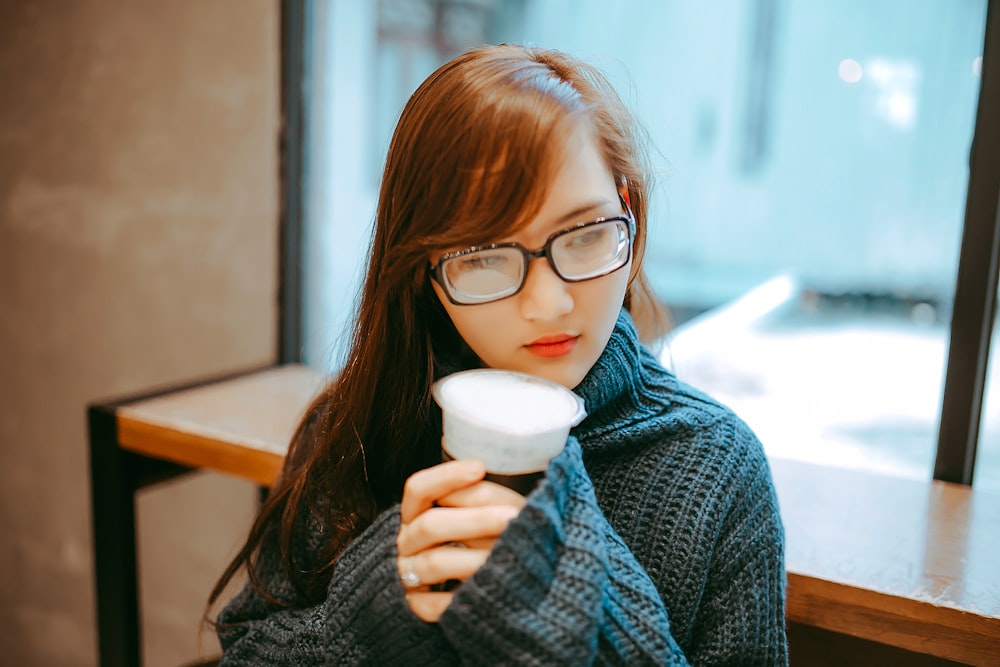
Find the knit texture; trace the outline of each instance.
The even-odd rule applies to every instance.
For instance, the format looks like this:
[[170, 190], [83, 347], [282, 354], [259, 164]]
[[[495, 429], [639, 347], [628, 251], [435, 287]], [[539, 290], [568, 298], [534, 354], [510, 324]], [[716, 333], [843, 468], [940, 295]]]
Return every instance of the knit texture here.
[[[674, 378], [638, 341], [631, 318], [623, 311], [606, 351], [576, 391], [585, 401], [589, 415], [571, 434], [564, 452], [553, 460], [544, 479], [496, 543], [487, 563], [460, 587], [438, 624], [423, 623], [409, 610], [397, 572], [395, 540], [399, 525], [399, 506], [388, 509], [345, 550], [334, 569], [326, 600], [312, 608], [275, 610], [247, 587], [220, 614], [223, 665], [492, 665], [786, 665], [783, 532], [768, 465], [757, 438], [731, 411]], [[264, 584], [279, 597], [290, 597], [290, 588], [266, 543], [262, 555], [272, 575]]]

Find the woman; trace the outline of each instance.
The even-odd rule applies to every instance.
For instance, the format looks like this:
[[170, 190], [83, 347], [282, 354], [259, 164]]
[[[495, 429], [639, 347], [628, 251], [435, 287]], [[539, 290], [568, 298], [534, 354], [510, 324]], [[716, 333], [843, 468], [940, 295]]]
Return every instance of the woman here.
[[[767, 462], [757, 439], [730, 411], [675, 379], [640, 342], [635, 322], [648, 338], [663, 332], [640, 270], [646, 232], [647, 175], [638, 128], [603, 75], [562, 53], [509, 45], [475, 49], [442, 66], [411, 96], [394, 133], [383, 176], [370, 261], [348, 360], [297, 431], [281, 478], [262, 508], [245, 546], [217, 585], [212, 601], [244, 566], [250, 582], [220, 614], [217, 625], [226, 664], [746, 664], [785, 664], [783, 533]], [[429, 389], [435, 380], [454, 371], [483, 366], [528, 372], [562, 384], [583, 397], [588, 414], [528, 498], [485, 480], [481, 462], [441, 462], [441, 421]]]

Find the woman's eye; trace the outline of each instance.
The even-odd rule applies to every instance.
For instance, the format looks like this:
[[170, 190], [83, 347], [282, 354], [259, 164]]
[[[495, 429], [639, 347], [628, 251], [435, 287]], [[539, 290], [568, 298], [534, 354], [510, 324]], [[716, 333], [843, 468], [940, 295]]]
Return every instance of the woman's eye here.
[[496, 269], [503, 266], [506, 262], [506, 258], [500, 255], [471, 255], [466, 257], [458, 259], [458, 269], [462, 272], [466, 272], [484, 269]]
[[573, 248], [585, 248], [600, 243], [606, 234], [606, 230], [600, 227], [596, 227], [583, 230], [573, 236], [569, 245]]

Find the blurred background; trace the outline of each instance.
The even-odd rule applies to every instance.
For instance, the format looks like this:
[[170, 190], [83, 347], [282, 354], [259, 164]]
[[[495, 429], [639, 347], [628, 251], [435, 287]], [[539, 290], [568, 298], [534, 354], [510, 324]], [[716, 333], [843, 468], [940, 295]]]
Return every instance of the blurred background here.
[[[344, 326], [350, 315], [363, 260], [384, 154], [399, 111], [417, 84], [447, 58], [477, 43], [511, 41], [564, 49], [604, 69], [649, 130], [656, 178], [645, 267], [654, 288], [672, 312], [676, 330], [660, 347], [663, 361], [686, 380], [733, 407], [757, 432], [771, 455], [927, 479], [933, 466], [968, 180], [968, 163], [980, 81], [987, 0], [715, 0], [711, 2], [624, 0], [613, 3], [582, 0], [382, 0], [376, 3], [311, 3], [309, 24], [305, 222], [305, 360], [318, 367], [337, 368]], [[977, 486], [1000, 488], [1000, 398], [989, 399], [976, 472]]]
[[[81, 1], [1, 0], [0, 9], [0, 505], [0, 665], [72, 667], [97, 665], [86, 408], [87, 404], [270, 364], [277, 360], [280, 89], [280, 5], [267, 0]], [[141, 492], [136, 502], [145, 665], [177, 667], [200, 655], [199, 623], [211, 586], [247, 531], [258, 499], [255, 485], [217, 474], [197, 473]], [[216, 654], [218, 641], [208, 632], [203, 649]]]

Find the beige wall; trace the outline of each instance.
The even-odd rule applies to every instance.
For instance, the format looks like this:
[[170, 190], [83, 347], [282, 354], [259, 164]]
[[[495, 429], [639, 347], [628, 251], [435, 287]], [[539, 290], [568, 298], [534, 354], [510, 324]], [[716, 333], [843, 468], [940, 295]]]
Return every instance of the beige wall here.
[[[279, 3], [265, 0], [0, 1], [0, 497], [0, 662], [12, 665], [91, 665], [96, 663], [85, 406], [91, 401], [273, 362], [276, 348], [279, 90]], [[197, 657], [197, 622], [208, 587], [242, 536], [253, 508], [254, 489], [246, 483], [204, 473], [145, 493], [138, 506], [148, 665], [175, 665]]]

